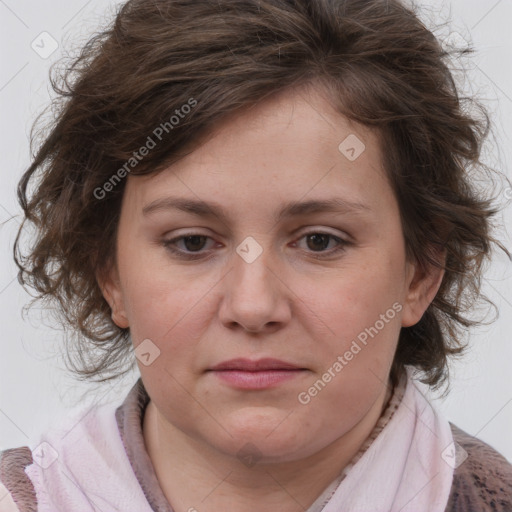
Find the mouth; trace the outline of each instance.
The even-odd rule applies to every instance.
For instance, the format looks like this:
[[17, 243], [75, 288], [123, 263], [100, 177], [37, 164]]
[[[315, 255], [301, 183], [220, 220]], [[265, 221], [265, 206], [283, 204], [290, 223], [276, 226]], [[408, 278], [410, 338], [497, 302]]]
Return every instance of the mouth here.
[[253, 360], [242, 358], [238, 358], [219, 363], [211, 368], [210, 371], [245, 371], [252, 372], [278, 370], [304, 370], [307, 368], [302, 368], [294, 364], [283, 361], [277, 359], [267, 358], [257, 360]]
[[256, 360], [238, 358], [220, 363], [207, 370], [217, 377], [225, 383], [233, 387], [244, 389], [263, 389], [275, 386], [284, 382], [302, 375], [306, 373], [308, 369], [291, 363], [275, 359], [267, 358]]

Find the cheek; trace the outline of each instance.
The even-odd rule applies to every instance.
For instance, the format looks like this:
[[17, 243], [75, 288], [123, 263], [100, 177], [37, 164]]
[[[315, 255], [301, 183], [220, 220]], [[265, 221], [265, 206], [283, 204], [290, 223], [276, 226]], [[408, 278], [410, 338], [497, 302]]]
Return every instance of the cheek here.
[[195, 373], [199, 365], [198, 354], [205, 350], [208, 339], [207, 331], [215, 317], [216, 305], [215, 284], [219, 281], [212, 276], [203, 275], [201, 279], [188, 276], [174, 270], [171, 275], [171, 271], [149, 272], [145, 270], [134, 275], [132, 281], [128, 280], [125, 292], [127, 299], [127, 312], [130, 322], [131, 337], [135, 345], [149, 338], [158, 348], [160, 352], [157, 360], [149, 367], [141, 367], [141, 371], [165, 382], [169, 377], [166, 370], [170, 372], [180, 381], [184, 382], [190, 378], [189, 373]]
[[[316, 369], [322, 374], [330, 368], [337, 376], [322, 400], [334, 404], [341, 394], [346, 402], [363, 400], [365, 391], [371, 395], [381, 386], [379, 379], [385, 380], [395, 352], [401, 326], [401, 282], [397, 268], [391, 258], [387, 259], [375, 257], [376, 253], [366, 253], [366, 258], [361, 255], [352, 265], [346, 264], [341, 272], [326, 274], [321, 278], [302, 282], [300, 311], [296, 313], [302, 317], [302, 323], [315, 341], [315, 355], [321, 363]], [[340, 373], [331, 368], [336, 363], [338, 356], [343, 358], [336, 368], [344, 367]], [[374, 384], [368, 390], [369, 380]]]
[[300, 282], [298, 294], [305, 306], [303, 312], [307, 316], [312, 318], [317, 316], [337, 334], [353, 335], [360, 329], [372, 324], [396, 302], [402, 298], [402, 279], [396, 265], [389, 259], [367, 257], [360, 253], [355, 263], [345, 265], [342, 270], [329, 272], [319, 276], [313, 280], [307, 279]]
[[157, 343], [165, 338], [178, 328], [180, 324], [188, 320], [188, 314], [196, 303], [202, 291], [192, 283], [184, 283], [175, 272], [172, 276], [170, 270], [160, 266], [141, 265], [135, 260], [124, 277], [124, 297], [126, 312], [129, 319], [132, 338], [136, 341], [146, 338], [154, 339]]
[[400, 313], [402, 309], [398, 287], [392, 283], [389, 275], [376, 268], [355, 267], [334, 279], [325, 279], [324, 286], [320, 286], [318, 281], [303, 289], [304, 304], [301, 314], [310, 319], [310, 326], [316, 326], [314, 355], [320, 363], [316, 368], [317, 372], [302, 390], [312, 401], [307, 405], [312, 417], [324, 415], [326, 410], [331, 411], [325, 418], [325, 428], [338, 432], [341, 426], [346, 429], [352, 428], [354, 419], [361, 418], [382, 390], [392, 363], [400, 330]]

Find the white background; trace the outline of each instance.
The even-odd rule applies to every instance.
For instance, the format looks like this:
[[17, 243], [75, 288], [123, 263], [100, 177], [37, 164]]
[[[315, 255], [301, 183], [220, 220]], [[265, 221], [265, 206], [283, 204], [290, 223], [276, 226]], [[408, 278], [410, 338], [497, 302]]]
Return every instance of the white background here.
[[[0, 171], [0, 323], [1, 332], [0, 371], [0, 449], [28, 444], [30, 438], [71, 407], [81, 407], [91, 402], [119, 402], [138, 377], [135, 373], [113, 386], [97, 387], [75, 381], [65, 371], [58, 349], [63, 336], [60, 330], [53, 328], [41, 309], [35, 309], [23, 320], [21, 310], [30, 298], [16, 281], [16, 269], [12, 257], [12, 244], [21, 217], [15, 194], [17, 183], [30, 161], [28, 139], [32, 122], [49, 100], [51, 91], [48, 79], [49, 65], [63, 55], [62, 48], [70, 49], [85, 42], [93, 31], [109, 17], [116, 2], [94, 0], [40, 1], [30, 0], [0, 0], [0, 41], [1, 68], [0, 85], [1, 129], [0, 144], [2, 163]], [[467, 432], [489, 443], [512, 461], [512, 342], [512, 291], [511, 264], [500, 252], [486, 273], [483, 289], [498, 307], [501, 316], [493, 323], [472, 333], [471, 350], [461, 362], [453, 366], [451, 392], [446, 400], [435, 400], [446, 417]], [[512, 15], [512, 0], [455, 0], [442, 2], [430, 0], [421, 2], [424, 22], [440, 24], [451, 16], [451, 24], [435, 33], [446, 36], [454, 31], [473, 44], [477, 52], [465, 66], [470, 70], [467, 92], [478, 94], [494, 116], [494, 137], [486, 148], [487, 162], [512, 177], [510, 167], [512, 160], [512, 38], [510, 30]], [[47, 59], [41, 58], [31, 47], [31, 43], [45, 30], [59, 43], [59, 48]], [[496, 235], [512, 250], [510, 235], [503, 226], [512, 226], [509, 200]], [[508, 201], [503, 193], [503, 204]]]

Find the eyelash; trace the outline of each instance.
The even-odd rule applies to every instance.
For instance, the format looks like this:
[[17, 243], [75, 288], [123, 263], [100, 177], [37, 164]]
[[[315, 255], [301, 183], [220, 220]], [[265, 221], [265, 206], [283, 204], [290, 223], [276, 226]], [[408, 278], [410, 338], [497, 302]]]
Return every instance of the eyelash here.
[[[189, 233], [169, 240], [165, 240], [161, 243], [167, 250], [183, 259], [190, 260], [207, 259], [203, 252], [187, 252], [175, 248], [176, 242], [189, 237], [198, 236], [204, 237], [210, 239], [208, 236], [197, 233]], [[320, 259], [333, 256], [341, 252], [346, 250], [346, 247], [352, 245], [352, 243], [331, 234], [320, 231], [311, 231], [302, 235], [298, 240], [313, 235], [323, 235], [335, 240], [338, 244], [337, 247], [328, 251], [310, 251], [315, 257]], [[325, 253], [325, 257], [321, 255]]]

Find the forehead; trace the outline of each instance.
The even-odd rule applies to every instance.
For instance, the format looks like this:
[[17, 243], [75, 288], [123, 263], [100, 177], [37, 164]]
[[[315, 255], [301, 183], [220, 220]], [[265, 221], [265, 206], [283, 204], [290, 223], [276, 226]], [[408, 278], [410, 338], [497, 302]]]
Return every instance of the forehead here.
[[150, 204], [171, 195], [198, 201], [216, 200], [228, 207], [237, 205], [245, 212], [250, 209], [304, 199], [319, 199], [330, 194], [342, 195], [346, 201], [362, 204], [386, 199], [387, 180], [382, 165], [381, 150], [377, 133], [342, 116], [321, 91], [301, 88], [286, 91], [234, 114], [218, 123], [202, 144], [184, 158], [159, 174], [142, 176], [129, 176], [125, 193], [129, 202], [136, 205], [139, 213]]

